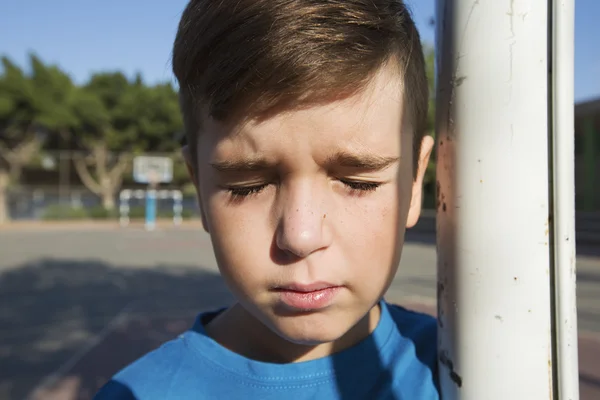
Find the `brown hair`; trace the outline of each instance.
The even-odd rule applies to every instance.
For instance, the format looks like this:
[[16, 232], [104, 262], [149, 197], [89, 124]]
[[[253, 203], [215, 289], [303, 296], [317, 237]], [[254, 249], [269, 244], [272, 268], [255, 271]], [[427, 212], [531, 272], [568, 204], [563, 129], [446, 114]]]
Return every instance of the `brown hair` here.
[[413, 130], [414, 168], [416, 173], [420, 144], [426, 128], [428, 101], [428, 87], [423, 52], [418, 32], [406, 6], [401, 0], [191, 0], [183, 12], [173, 49], [173, 70], [180, 87], [180, 100], [187, 140], [195, 165], [197, 150], [197, 138], [202, 126], [201, 109], [220, 122], [231, 122], [260, 117], [277, 109], [287, 109], [351, 94], [366, 86], [375, 73], [388, 61], [395, 61], [401, 70], [404, 87], [404, 96]]

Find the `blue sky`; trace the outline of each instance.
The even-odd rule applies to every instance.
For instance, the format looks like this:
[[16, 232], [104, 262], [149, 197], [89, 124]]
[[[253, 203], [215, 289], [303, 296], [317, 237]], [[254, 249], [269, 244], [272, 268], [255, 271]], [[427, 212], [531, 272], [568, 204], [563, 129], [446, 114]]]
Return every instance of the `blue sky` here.
[[[92, 72], [102, 70], [121, 70], [131, 76], [139, 70], [148, 82], [171, 80], [170, 59], [171, 48], [180, 15], [187, 1], [183, 0], [104, 0], [100, 1], [80, 0], [0, 0], [0, 54], [7, 55], [20, 65], [26, 65], [28, 51], [33, 51], [45, 61], [58, 64], [78, 82], [84, 82]], [[575, 87], [575, 97], [577, 101], [600, 97], [600, 0], [576, 0]], [[434, 13], [434, 0], [408, 0], [424, 40], [432, 43], [434, 32], [427, 24], [428, 20]]]

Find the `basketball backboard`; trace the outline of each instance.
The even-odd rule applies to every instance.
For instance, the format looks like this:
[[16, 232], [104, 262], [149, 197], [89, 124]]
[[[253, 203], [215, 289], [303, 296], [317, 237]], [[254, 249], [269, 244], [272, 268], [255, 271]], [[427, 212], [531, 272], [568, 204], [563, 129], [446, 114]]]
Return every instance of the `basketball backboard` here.
[[145, 156], [137, 156], [134, 160], [133, 177], [136, 182], [141, 183], [167, 183], [172, 181], [173, 177], [173, 162], [171, 158], [167, 157]]

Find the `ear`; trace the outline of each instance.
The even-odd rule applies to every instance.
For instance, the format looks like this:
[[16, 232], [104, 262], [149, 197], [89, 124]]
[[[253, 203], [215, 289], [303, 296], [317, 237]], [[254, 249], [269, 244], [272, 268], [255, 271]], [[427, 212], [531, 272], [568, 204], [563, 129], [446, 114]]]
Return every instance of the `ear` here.
[[424, 177], [434, 145], [434, 139], [430, 136], [426, 136], [422, 139], [417, 173], [412, 186], [412, 194], [406, 227], [411, 228], [416, 225], [420, 215], [422, 204], [423, 181]]
[[194, 167], [189, 146], [188, 145], [184, 145], [181, 150], [188, 172], [196, 190], [198, 203], [200, 210], [202, 224], [204, 229], [207, 233], [209, 232], [208, 227], [206, 216], [204, 210], [203, 203], [201, 195], [200, 187], [200, 183], [198, 179], [198, 175], [196, 173], [196, 168]]

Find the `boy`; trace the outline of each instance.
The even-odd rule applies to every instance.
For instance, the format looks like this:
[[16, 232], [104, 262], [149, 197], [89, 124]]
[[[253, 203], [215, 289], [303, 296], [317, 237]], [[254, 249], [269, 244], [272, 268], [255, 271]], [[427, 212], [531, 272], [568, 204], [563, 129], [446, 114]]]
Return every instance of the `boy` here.
[[220, 272], [238, 302], [233, 307], [199, 315], [193, 328], [122, 370], [98, 393], [97, 399], [438, 399], [436, 367], [436, 324], [433, 318], [387, 304], [382, 300], [399, 263], [406, 228], [416, 224], [420, 211], [422, 181], [433, 144], [432, 138], [424, 135], [428, 96], [424, 62], [419, 36], [405, 5], [399, 0], [192, 0], [184, 11], [173, 49], [173, 67], [180, 86], [181, 105], [187, 136], [186, 161], [197, 190], [204, 229], [210, 233]]

